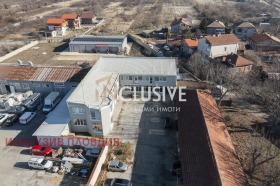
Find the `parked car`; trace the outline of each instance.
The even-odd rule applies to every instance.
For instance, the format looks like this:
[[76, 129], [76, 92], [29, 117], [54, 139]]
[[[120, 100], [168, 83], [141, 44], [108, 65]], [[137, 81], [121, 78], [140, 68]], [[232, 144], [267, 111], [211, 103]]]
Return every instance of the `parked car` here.
[[52, 92], [50, 93], [49, 93], [47, 97], [44, 100], [43, 112], [47, 113], [53, 110], [60, 101], [61, 100], [60, 93], [58, 92]]
[[44, 147], [40, 145], [36, 145], [32, 146], [32, 147], [30, 151], [30, 154], [33, 155], [38, 155], [47, 156], [51, 154], [52, 150], [52, 148], [48, 147]]
[[51, 169], [53, 165], [53, 162], [48, 160], [44, 158], [40, 158], [32, 157], [28, 162], [29, 169], [30, 168], [40, 169], [45, 170], [43, 169], [47, 170]]
[[103, 185], [106, 186], [132, 186], [132, 185], [131, 181], [127, 180], [128, 179], [115, 178], [113, 179], [106, 179]]
[[19, 118], [20, 124], [27, 124], [35, 117], [36, 113], [34, 112], [26, 112]]
[[101, 151], [101, 148], [95, 148], [87, 150], [86, 155], [88, 157], [98, 158], [99, 155]]
[[19, 118], [19, 115], [17, 114], [9, 114], [7, 119], [5, 123], [5, 126], [10, 126], [17, 122]]
[[108, 165], [108, 170], [120, 172], [124, 172], [128, 169], [128, 165], [125, 163], [115, 160], [111, 161], [110, 161]]
[[0, 114], [0, 125], [1, 125], [7, 120], [8, 116], [8, 114]]

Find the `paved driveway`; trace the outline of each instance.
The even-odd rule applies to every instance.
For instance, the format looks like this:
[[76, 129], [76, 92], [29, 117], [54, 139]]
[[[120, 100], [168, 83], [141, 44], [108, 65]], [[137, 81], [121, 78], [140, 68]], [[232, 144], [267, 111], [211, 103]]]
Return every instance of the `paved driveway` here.
[[176, 178], [171, 176], [171, 171], [175, 153], [177, 148], [176, 132], [174, 128], [171, 130], [164, 130], [164, 117], [169, 116], [173, 118], [176, 117], [174, 113], [161, 112], [159, 108], [171, 106], [170, 104], [150, 102], [123, 102], [117, 106], [122, 109], [119, 115], [115, 116], [114, 125], [114, 131], [111, 135], [111, 137], [119, 137], [123, 141], [129, 141], [133, 143], [135, 147], [135, 155], [134, 164], [130, 166], [129, 170], [124, 173], [117, 173], [109, 172], [107, 175], [108, 178], [123, 178], [130, 179], [134, 185], [139, 186], [147, 185], [156, 186], [172, 186], [176, 185]]

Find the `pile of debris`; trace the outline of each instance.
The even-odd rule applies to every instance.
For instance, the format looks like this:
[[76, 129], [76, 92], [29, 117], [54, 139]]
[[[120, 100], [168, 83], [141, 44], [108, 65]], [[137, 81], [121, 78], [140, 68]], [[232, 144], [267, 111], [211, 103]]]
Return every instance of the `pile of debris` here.
[[76, 158], [81, 157], [79, 156], [83, 153], [83, 149], [72, 149], [69, 148], [65, 149], [63, 154], [65, 158], [66, 157], [72, 157]]

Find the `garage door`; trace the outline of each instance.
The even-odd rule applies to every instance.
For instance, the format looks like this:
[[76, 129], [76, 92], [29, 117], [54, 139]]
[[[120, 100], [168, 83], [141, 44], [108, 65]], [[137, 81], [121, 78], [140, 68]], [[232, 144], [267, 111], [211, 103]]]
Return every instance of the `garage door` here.
[[102, 53], [106, 53], [108, 51], [108, 47], [98, 47], [98, 51]]
[[111, 53], [118, 53], [119, 51], [118, 47], [110, 47], [109, 50]]

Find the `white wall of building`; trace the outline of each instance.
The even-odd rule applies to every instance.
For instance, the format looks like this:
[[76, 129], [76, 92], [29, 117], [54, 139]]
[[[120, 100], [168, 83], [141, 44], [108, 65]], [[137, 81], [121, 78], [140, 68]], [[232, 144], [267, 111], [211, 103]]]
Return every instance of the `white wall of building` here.
[[232, 44], [222, 45], [218, 45], [212, 46], [206, 43], [206, 38], [201, 38], [203, 39], [199, 39], [198, 50], [203, 55], [206, 57], [214, 58], [228, 55], [232, 53], [235, 54], [237, 54], [238, 46], [238, 44]]

